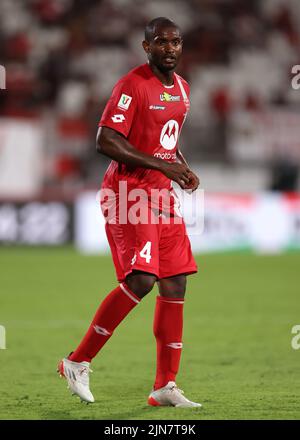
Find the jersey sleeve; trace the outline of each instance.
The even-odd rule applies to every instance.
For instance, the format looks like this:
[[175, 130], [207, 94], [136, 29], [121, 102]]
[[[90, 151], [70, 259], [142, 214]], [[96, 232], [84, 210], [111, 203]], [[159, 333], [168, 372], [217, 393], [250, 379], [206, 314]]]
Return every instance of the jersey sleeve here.
[[105, 126], [114, 129], [126, 137], [128, 137], [132, 124], [138, 108], [138, 90], [134, 85], [132, 79], [127, 78], [127, 79], [119, 81], [113, 89], [111, 97], [107, 103], [98, 125], [101, 126]]

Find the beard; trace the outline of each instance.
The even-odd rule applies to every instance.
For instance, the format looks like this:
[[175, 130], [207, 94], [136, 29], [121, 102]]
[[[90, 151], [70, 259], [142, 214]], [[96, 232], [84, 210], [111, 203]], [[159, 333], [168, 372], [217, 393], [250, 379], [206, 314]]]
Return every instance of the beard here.
[[174, 70], [176, 68], [177, 64], [175, 61], [174, 64], [170, 65], [157, 64], [157, 66], [161, 72], [166, 73], [167, 73]]
[[149, 56], [149, 61], [155, 65], [162, 73], [167, 73], [172, 71], [176, 69], [178, 63], [178, 59], [175, 59], [173, 64], [163, 64], [163, 60], [162, 59], [155, 56]]

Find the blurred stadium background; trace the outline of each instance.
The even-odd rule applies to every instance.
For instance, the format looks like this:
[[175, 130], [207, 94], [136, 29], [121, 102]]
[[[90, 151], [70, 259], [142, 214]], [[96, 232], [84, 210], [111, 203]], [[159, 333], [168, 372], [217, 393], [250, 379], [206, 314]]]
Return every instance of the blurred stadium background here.
[[[113, 367], [118, 352], [127, 374], [119, 371], [125, 408], [110, 390], [117, 378], [102, 364], [102, 383], [95, 377], [95, 395], [103, 393], [107, 403], [106, 412], [99, 413], [98, 409], [78, 409], [56, 382], [54, 362], [79, 340], [99, 301], [99, 285], [103, 297], [116, 283], [110, 256], [81, 255], [108, 252], [102, 218], [97, 206], [96, 194], [109, 161], [95, 152], [97, 123], [115, 82], [130, 69], [146, 60], [141, 45], [145, 24], [154, 17], [167, 16], [180, 24], [184, 35], [184, 53], [178, 71], [191, 85], [191, 110], [182, 134], [181, 146], [193, 169], [199, 174], [205, 194], [204, 233], [190, 237], [201, 268], [199, 276], [191, 278], [190, 290], [199, 295], [191, 295], [187, 307], [186, 333], [193, 346], [187, 346], [184, 362], [186, 376], [182, 375], [183, 384], [191, 390], [199, 389], [204, 397], [204, 418], [299, 418], [299, 381], [296, 377], [300, 354], [290, 349], [291, 327], [299, 322], [299, 262], [300, 238], [300, 93], [293, 68], [300, 63], [300, 0], [152, 0], [0, 0], [0, 63], [6, 70], [6, 88], [0, 89], [0, 323], [7, 328], [7, 351], [0, 350], [10, 367], [1, 373], [3, 403], [0, 418], [187, 418], [186, 413], [136, 411], [136, 399], [143, 402], [140, 390], [146, 395], [151, 384], [132, 372], [134, 364], [151, 375], [154, 346], [150, 330], [154, 297], [144, 300], [150, 314], [135, 316], [105, 351]], [[136, 351], [132, 337], [141, 340], [140, 350]], [[124, 349], [129, 347], [134, 357], [128, 360]], [[48, 394], [46, 404], [41, 389]], [[37, 363], [43, 371], [36, 371]]]
[[[73, 225], [78, 223], [78, 215], [73, 215], [72, 207], [80, 193], [98, 188], [108, 163], [104, 157], [96, 157], [95, 138], [97, 123], [115, 82], [130, 69], [146, 60], [141, 47], [144, 26], [152, 17], [166, 15], [179, 23], [184, 33], [184, 52], [179, 71], [191, 84], [192, 107], [182, 137], [182, 148], [192, 166], [200, 175], [203, 189], [207, 192], [206, 234], [202, 243], [195, 244], [195, 251], [220, 248], [253, 247], [271, 251], [300, 246], [300, 204], [298, 196], [275, 196], [265, 191], [295, 192], [299, 190], [300, 128], [300, 91], [292, 87], [292, 67], [300, 61], [300, 8], [298, 0], [254, 0], [250, 2], [239, 0], [190, 0], [186, 1], [98, 0], [2, 0], [0, 6], [0, 59], [6, 70], [6, 90], [1, 90], [0, 117], [0, 243], [57, 244], [75, 240]], [[59, 204], [12, 205], [6, 201], [22, 201], [63, 202]], [[243, 198], [210, 198], [209, 193], [232, 195], [237, 192], [248, 196]], [[80, 237], [80, 241], [93, 241], [91, 237]], [[272, 232], [268, 226], [271, 220]]]

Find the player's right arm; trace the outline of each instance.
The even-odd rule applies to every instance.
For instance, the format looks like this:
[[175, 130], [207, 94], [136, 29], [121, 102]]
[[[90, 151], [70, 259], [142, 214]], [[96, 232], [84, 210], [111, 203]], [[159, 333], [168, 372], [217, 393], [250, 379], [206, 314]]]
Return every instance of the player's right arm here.
[[176, 163], [171, 163], [147, 154], [134, 148], [122, 134], [108, 127], [103, 126], [98, 129], [96, 144], [97, 153], [98, 152], [120, 163], [125, 164], [130, 167], [139, 167], [157, 170], [161, 172], [170, 179], [176, 182], [184, 189], [189, 182], [189, 176], [190, 170], [188, 166], [184, 164], [175, 162]]

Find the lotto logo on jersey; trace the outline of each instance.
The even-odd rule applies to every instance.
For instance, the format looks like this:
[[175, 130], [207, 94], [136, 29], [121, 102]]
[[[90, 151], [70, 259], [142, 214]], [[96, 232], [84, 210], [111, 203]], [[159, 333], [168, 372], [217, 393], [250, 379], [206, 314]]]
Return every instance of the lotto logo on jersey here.
[[114, 123], [120, 123], [124, 121], [125, 119], [124, 115], [122, 114], [117, 114], [111, 117], [111, 118]]
[[127, 110], [129, 107], [132, 100], [132, 97], [129, 96], [125, 94], [122, 94], [120, 99], [118, 103], [118, 106], [119, 108]]

